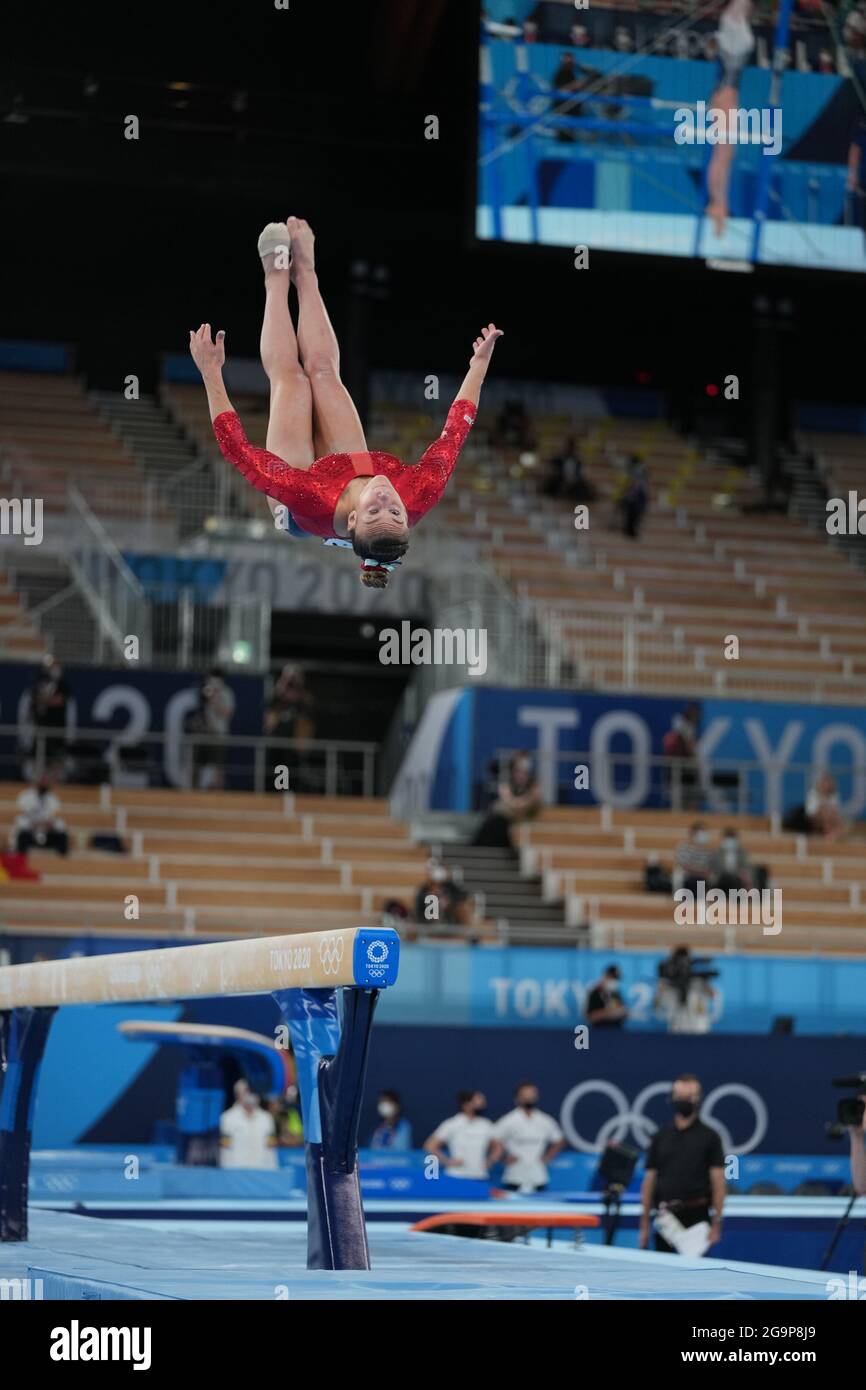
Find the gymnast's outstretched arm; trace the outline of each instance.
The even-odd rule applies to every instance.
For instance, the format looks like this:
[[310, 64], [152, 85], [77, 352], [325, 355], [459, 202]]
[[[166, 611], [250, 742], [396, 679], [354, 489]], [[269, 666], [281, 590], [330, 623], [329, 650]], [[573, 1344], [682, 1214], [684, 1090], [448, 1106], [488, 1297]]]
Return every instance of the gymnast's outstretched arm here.
[[190, 351], [201, 373], [207, 394], [210, 415], [218, 445], [225, 458], [239, 470], [251, 485], [268, 496], [273, 512], [277, 501], [291, 508], [308, 489], [305, 472], [266, 450], [253, 445], [247, 437], [228, 396], [222, 378], [222, 367], [225, 361], [224, 332], [220, 331], [212, 342], [210, 325], [204, 323], [198, 331], [190, 333]]
[[211, 326], [203, 323], [197, 331], [190, 330], [190, 352], [201, 373], [207, 396], [211, 422], [220, 414], [233, 409], [222, 380], [222, 370], [225, 360], [225, 333], [222, 329], [217, 333], [215, 342], [211, 338]]
[[402, 493], [410, 514], [410, 525], [415, 525], [417, 520], [437, 504], [451, 475], [474, 420], [482, 386], [497, 339], [502, 336], [502, 331], [490, 323], [473, 343], [474, 350], [467, 373], [450, 408], [442, 434], [424, 453], [412, 473], [418, 475], [412, 480], [415, 485], [410, 496], [404, 485]]

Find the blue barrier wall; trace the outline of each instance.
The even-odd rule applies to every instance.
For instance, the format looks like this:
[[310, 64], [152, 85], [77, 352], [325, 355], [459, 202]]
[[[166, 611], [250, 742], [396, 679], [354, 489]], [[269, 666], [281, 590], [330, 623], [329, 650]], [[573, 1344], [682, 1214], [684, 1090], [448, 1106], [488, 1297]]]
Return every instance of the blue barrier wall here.
[[[468, 688], [458, 693], [451, 714], [425, 749], [431, 809], [467, 810], [482, 805], [491, 759], [502, 749], [527, 748], [535, 756], [548, 800], [585, 805], [601, 802], [624, 808], [663, 806], [670, 795], [661, 769], [651, 766], [650, 758], [663, 756], [663, 737], [686, 700], [583, 692]], [[855, 819], [866, 812], [866, 708], [714, 699], [700, 705], [700, 753], [708, 768], [751, 762], [739, 793], [715, 789], [707, 809], [727, 810], [739, 804], [751, 814], [768, 814], [802, 804], [813, 768], [834, 767], [844, 812]], [[565, 753], [590, 755], [590, 789], [575, 791], [573, 768]]]
[[[67, 666], [64, 673], [73, 694], [67, 712], [67, 736], [73, 740], [76, 729], [91, 731], [104, 730], [127, 746], [146, 745], [149, 732], [160, 732], [167, 736], [160, 750], [152, 744], [154, 761], [160, 761], [166, 784], [181, 784], [184, 718], [198, 705], [197, 691], [202, 672], [138, 671], [133, 664], [117, 670]], [[29, 748], [29, 692], [39, 668], [34, 664], [13, 663], [0, 665], [0, 724], [17, 725], [20, 734], [0, 737], [0, 770], [6, 779], [21, 776], [22, 748]], [[236, 735], [260, 735], [264, 694], [263, 678], [229, 671], [225, 677], [235, 696], [236, 705], [230, 732]], [[235, 754], [232, 765], [253, 767], [252, 749]]]
[[[646, 1032], [590, 1030], [588, 1048], [575, 1048], [575, 1013], [569, 1017], [511, 1018], [510, 1026], [470, 1026], [439, 1015], [436, 1026], [417, 1026], [426, 1009], [418, 1008], [412, 1027], [390, 1020], [386, 1003], [373, 1037], [361, 1138], [367, 1139], [376, 1124], [375, 1101], [378, 1088], [393, 1088], [403, 1093], [418, 1146], [445, 1115], [452, 1112], [458, 1088], [484, 1086], [494, 1117], [510, 1108], [514, 1085], [526, 1076], [541, 1084], [543, 1106], [558, 1116], [575, 1147], [593, 1149], [604, 1126], [621, 1112], [625, 1126], [619, 1137], [644, 1147], [650, 1133], [641, 1116], [661, 1124], [666, 1117], [665, 1099], [671, 1080], [683, 1070], [698, 1072], [708, 1093], [726, 1088], [712, 1103], [712, 1117], [728, 1129], [731, 1151], [838, 1155], [841, 1149], [826, 1139], [823, 1122], [834, 1117], [837, 1092], [830, 1085], [831, 1077], [866, 1070], [866, 1037], [736, 1035], [722, 1033], [696, 1038]], [[176, 1018], [233, 1024], [272, 1036], [280, 1017], [272, 999], [256, 998], [189, 1001], [181, 1005], [84, 1006], [59, 1011], [51, 1030], [40, 1082], [34, 1136], [36, 1148], [62, 1148], [78, 1143], [150, 1142], [157, 1122], [173, 1119], [181, 1050], [127, 1042], [117, 1034], [117, 1023], [127, 1018]], [[471, 998], [472, 976], [449, 972], [448, 952], [430, 952], [443, 958], [443, 987], [452, 982], [455, 997]], [[406, 949], [408, 994], [417, 993], [419, 952]], [[753, 989], [759, 998], [763, 979], [757, 974]], [[547, 1002], [564, 996], [549, 988]], [[587, 1094], [573, 1094], [577, 1086], [588, 1086]], [[850, 998], [857, 993], [857, 980], [851, 980]], [[482, 953], [463, 952], [467, 961]], [[646, 1104], [637, 1100], [647, 1086]], [[834, 1016], [827, 1010], [824, 1028]]]
[[[632, 1030], [663, 1032], [663, 1025], [652, 1016], [652, 998], [662, 953], [650, 951], [621, 953], [554, 948], [403, 946], [399, 986], [380, 1001], [379, 1022], [567, 1030], [584, 1021], [583, 1007], [587, 991], [614, 958], [621, 969]], [[714, 955], [713, 965], [720, 975], [714, 982], [713, 1030], [717, 1033], [768, 1032], [776, 1015], [793, 1015], [798, 1034], [866, 1034], [866, 961], [748, 955]], [[700, 953], [699, 928], [695, 928], [694, 951]]]

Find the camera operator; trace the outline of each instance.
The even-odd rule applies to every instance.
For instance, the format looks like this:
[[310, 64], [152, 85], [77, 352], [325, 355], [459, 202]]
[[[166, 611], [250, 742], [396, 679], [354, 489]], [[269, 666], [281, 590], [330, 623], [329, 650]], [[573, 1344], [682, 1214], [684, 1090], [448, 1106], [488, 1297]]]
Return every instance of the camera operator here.
[[[722, 1144], [718, 1132], [700, 1120], [699, 1115], [702, 1093], [700, 1082], [694, 1074], [684, 1073], [674, 1081], [670, 1102], [674, 1113], [672, 1125], [659, 1129], [653, 1137], [646, 1158], [646, 1171], [641, 1190], [642, 1211], [640, 1221], [639, 1244], [642, 1249], [648, 1248], [652, 1210], [669, 1211], [685, 1229], [703, 1222], [709, 1223], [708, 1240], [710, 1246], [720, 1241], [722, 1214], [726, 1191]], [[676, 1248], [657, 1232], [654, 1245], [658, 1251], [676, 1253]]]
[[658, 967], [658, 983], [654, 998], [655, 1013], [666, 1020], [669, 1032], [695, 1035], [709, 1032], [712, 1023], [711, 1008], [715, 992], [710, 982], [719, 972], [707, 968], [711, 963], [708, 957], [692, 957], [688, 946], [676, 947]]

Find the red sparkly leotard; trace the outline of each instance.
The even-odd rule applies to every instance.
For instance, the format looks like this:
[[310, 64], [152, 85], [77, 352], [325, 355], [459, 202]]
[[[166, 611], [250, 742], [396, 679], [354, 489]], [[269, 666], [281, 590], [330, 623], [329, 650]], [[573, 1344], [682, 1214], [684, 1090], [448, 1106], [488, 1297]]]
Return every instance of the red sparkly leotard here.
[[416, 466], [407, 466], [385, 452], [343, 453], [320, 458], [307, 470], [295, 468], [277, 456], [250, 443], [235, 411], [222, 412], [212, 423], [221, 452], [255, 488], [285, 505], [300, 528], [310, 535], [335, 538], [334, 515], [339, 499], [354, 477], [383, 475], [388, 478], [407, 508], [409, 527], [413, 526], [439, 502], [476, 415], [476, 406], [468, 400], [458, 399], [451, 405], [442, 434], [424, 453]]

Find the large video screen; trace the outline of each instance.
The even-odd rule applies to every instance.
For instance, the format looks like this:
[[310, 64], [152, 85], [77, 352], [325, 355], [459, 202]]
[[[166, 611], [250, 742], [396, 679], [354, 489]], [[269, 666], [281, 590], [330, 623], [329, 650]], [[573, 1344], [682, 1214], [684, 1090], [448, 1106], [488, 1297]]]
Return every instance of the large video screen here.
[[748, 270], [762, 264], [848, 272], [866, 272], [866, 8], [860, 3], [831, 6], [823, 0], [719, 0], [702, 4], [679, 0], [585, 0], [487, 0], [482, 16], [476, 234], [479, 239], [573, 247], [588, 260], [593, 250], [697, 258], [719, 268]]

